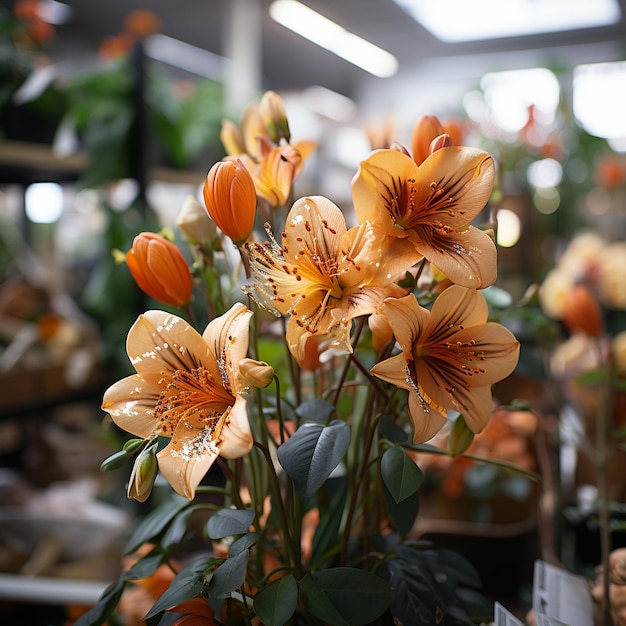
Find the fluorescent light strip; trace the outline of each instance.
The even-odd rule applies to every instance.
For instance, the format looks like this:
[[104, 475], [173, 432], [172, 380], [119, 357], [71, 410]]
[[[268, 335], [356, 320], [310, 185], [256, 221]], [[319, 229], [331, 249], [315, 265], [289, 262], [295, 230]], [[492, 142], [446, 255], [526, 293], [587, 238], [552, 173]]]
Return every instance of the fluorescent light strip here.
[[617, 23], [621, 15], [620, 8], [616, 0], [595, 0], [591, 2], [583, 0], [509, 0], [505, 3], [501, 0], [437, 0], [393, 0], [433, 35], [444, 42], [459, 42], [572, 30], [605, 26]]
[[398, 68], [398, 61], [393, 55], [356, 35], [351, 33], [341, 26], [309, 8], [296, 0], [275, 0], [269, 7], [270, 16], [277, 22], [294, 32], [366, 71], [378, 77], [389, 77], [395, 74]]

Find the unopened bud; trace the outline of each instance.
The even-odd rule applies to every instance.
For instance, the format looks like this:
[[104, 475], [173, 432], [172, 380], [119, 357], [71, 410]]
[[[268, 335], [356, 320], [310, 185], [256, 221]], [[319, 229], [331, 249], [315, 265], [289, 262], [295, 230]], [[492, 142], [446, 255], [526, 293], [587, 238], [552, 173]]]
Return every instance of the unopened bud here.
[[447, 147], [454, 146], [454, 144], [449, 134], [442, 134], [433, 139], [429, 147], [429, 153], [431, 154], [435, 152], [440, 149]]
[[185, 200], [177, 219], [176, 224], [180, 232], [191, 245], [202, 244], [210, 245], [217, 237], [217, 232], [215, 222], [210, 218], [205, 210], [202, 206], [194, 197], [190, 195]]
[[111, 471], [118, 469], [122, 467], [126, 464], [132, 454], [124, 450], [120, 450], [107, 458], [102, 462], [100, 466], [100, 470], [104, 472]]
[[150, 495], [158, 472], [158, 463], [156, 455], [156, 450], [158, 442], [157, 440], [142, 450], [137, 457], [134, 464], [129, 481], [127, 493], [128, 498], [132, 498], [140, 502], [145, 502]]
[[268, 91], [263, 94], [259, 104], [259, 111], [262, 119], [273, 142], [278, 144], [282, 138], [289, 143], [290, 140], [290, 133], [288, 121], [283, 100], [279, 95], [272, 91]]
[[455, 457], [461, 455], [469, 448], [472, 443], [474, 438], [474, 434], [467, 425], [462, 415], [459, 415], [453, 425], [448, 440], [448, 451], [450, 455]]
[[124, 442], [123, 449], [126, 453], [131, 454], [135, 453], [136, 451], [146, 443], [146, 439], [134, 438]]
[[245, 357], [239, 364], [239, 369], [245, 384], [252, 387], [261, 388], [265, 388], [273, 381], [274, 375], [274, 371], [272, 367], [266, 363]]
[[394, 150], [400, 152], [405, 155], [410, 157], [411, 156], [407, 148], [403, 145], [398, 142], [394, 141], [389, 147], [389, 149]]

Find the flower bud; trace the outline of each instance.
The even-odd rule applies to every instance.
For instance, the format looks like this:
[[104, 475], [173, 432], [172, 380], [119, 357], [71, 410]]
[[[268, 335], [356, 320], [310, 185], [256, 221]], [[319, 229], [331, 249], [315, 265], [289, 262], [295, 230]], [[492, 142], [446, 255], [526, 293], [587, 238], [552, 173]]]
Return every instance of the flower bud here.
[[223, 119], [221, 124], [220, 137], [221, 142], [227, 155], [232, 156], [237, 156], [245, 153], [246, 152], [242, 136], [238, 127], [230, 119]]
[[430, 147], [433, 140], [446, 132], [437, 117], [432, 115], [427, 115], [420, 118], [414, 126], [412, 132], [411, 145], [411, 149], [414, 160], [419, 166], [431, 152]]
[[274, 371], [272, 367], [266, 363], [249, 358], [244, 358], [239, 364], [239, 370], [245, 385], [258, 388], [265, 388], [273, 381], [274, 375]]
[[580, 331], [592, 337], [599, 337], [602, 332], [602, 316], [599, 304], [589, 289], [589, 288], [582, 284], [574, 284], [569, 288], [565, 294], [565, 304], [563, 312], [563, 322], [570, 332], [576, 332]]
[[210, 245], [217, 237], [215, 222], [211, 220], [202, 206], [193, 196], [188, 196], [184, 202], [180, 212], [177, 217], [176, 225], [181, 233], [190, 244], [203, 244]]
[[158, 234], [149, 232], [143, 232], [135, 237], [132, 248], [126, 253], [126, 262], [131, 273], [137, 284], [148, 296], [173, 307], [183, 307], [191, 301], [193, 293], [193, 285], [191, 273], [186, 260], [176, 245]]
[[454, 422], [448, 439], [448, 450], [449, 454], [456, 457], [464, 453], [469, 448], [472, 443], [474, 438], [474, 434], [467, 425], [462, 415], [459, 415]]
[[271, 142], [269, 135], [257, 106], [251, 104], [245, 111], [242, 123], [242, 127], [243, 141], [245, 148], [244, 152], [251, 156], [256, 161], [260, 156], [261, 150], [260, 146], [264, 141]]
[[120, 468], [124, 466], [129, 459], [132, 454], [125, 450], [121, 450], [108, 457], [101, 463], [100, 467], [100, 471], [105, 472], [112, 471]]
[[140, 502], [145, 502], [150, 495], [158, 472], [158, 463], [156, 455], [156, 450], [158, 443], [156, 439], [154, 443], [150, 444], [139, 453], [135, 461], [128, 485], [127, 496]]
[[259, 104], [259, 112], [266, 128], [272, 141], [277, 144], [283, 139], [289, 142], [290, 138], [290, 133], [288, 121], [283, 100], [279, 95], [272, 91], [268, 91], [263, 94]]
[[444, 133], [444, 134], [437, 136], [431, 143], [429, 149], [429, 153], [431, 154], [440, 149], [454, 145], [450, 135]]
[[203, 188], [203, 195], [207, 211], [210, 216], [225, 235], [231, 238], [237, 246], [242, 245], [246, 240], [252, 231], [256, 215], [256, 192], [254, 182], [250, 174], [240, 159], [220, 161], [214, 165], [209, 172]]
[[394, 150], [400, 152], [405, 155], [411, 157], [411, 156], [407, 148], [403, 145], [398, 142], [395, 141], [390, 144], [389, 149]]

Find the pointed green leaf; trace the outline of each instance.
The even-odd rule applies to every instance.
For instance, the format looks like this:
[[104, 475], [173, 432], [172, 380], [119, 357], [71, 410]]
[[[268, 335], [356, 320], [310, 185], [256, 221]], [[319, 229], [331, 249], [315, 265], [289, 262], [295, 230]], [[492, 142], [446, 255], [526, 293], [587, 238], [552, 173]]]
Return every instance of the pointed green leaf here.
[[340, 462], [348, 448], [350, 441], [350, 428], [345, 422], [338, 420], [333, 420], [327, 427], [317, 423], [305, 423], [298, 429], [294, 435], [278, 448], [277, 453], [279, 462], [287, 473], [293, 479], [295, 489], [301, 500], [306, 503], [320, 488]]
[[138, 561], [126, 572], [125, 577], [128, 580], [133, 580], [145, 578], [153, 574], [164, 561], [166, 556], [163, 552], [156, 548]]
[[303, 420], [317, 422], [326, 424], [336, 408], [332, 404], [320, 399], [313, 399], [315, 400], [306, 401], [300, 404], [295, 410], [296, 414]]
[[349, 626], [349, 622], [347, 622], [337, 610], [326, 594], [322, 591], [318, 584], [311, 574], [306, 574], [299, 582], [299, 595], [300, 601], [315, 617], [332, 626]]
[[126, 546], [125, 551], [125, 555], [134, 552], [147, 542], [153, 542], [169, 524], [177, 514], [191, 504], [188, 500], [177, 495], [171, 499], [166, 501], [144, 517], [133, 533]]
[[249, 557], [249, 550], [244, 550], [232, 557], [230, 557], [220, 564], [214, 572], [209, 585], [208, 592], [208, 596], [212, 598], [221, 598], [226, 597], [232, 592], [241, 587], [244, 583], [246, 574]]
[[419, 505], [419, 491], [397, 503], [383, 482], [382, 488], [385, 498], [387, 510], [391, 519], [393, 525], [401, 536], [406, 535], [412, 528], [418, 515]]
[[283, 626], [290, 618], [296, 610], [298, 597], [298, 587], [295, 579], [291, 573], [279, 579], [274, 581], [259, 591], [254, 597], [254, 610], [263, 623], [269, 626]]
[[97, 603], [86, 613], [81, 616], [74, 622], [75, 626], [99, 626], [105, 622], [114, 611], [118, 604], [126, 585], [126, 581], [123, 577], [116, 580], [106, 588]]
[[164, 592], [146, 615], [144, 619], [148, 619], [158, 614], [159, 612], [164, 611], [193, 598], [200, 594], [204, 586], [205, 582], [206, 573], [213, 568], [216, 561], [214, 558], [206, 557], [199, 557], [191, 562], [180, 571], [172, 581], [168, 589]]
[[389, 605], [391, 594], [388, 584], [384, 579], [369, 572], [355, 568], [341, 567], [314, 572], [312, 576], [318, 588], [331, 603], [345, 621], [352, 626], [358, 626], [371, 623], [383, 614]]
[[225, 537], [243, 534], [247, 533], [254, 518], [254, 511], [247, 509], [221, 509], [211, 516], [207, 524], [207, 530], [209, 538], [214, 539], [221, 539]]
[[228, 553], [229, 559], [235, 556], [241, 552], [248, 549], [254, 545], [257, 541], [259, 537], [259, 533], [247, 533], [241, 537], [233, 542], [230, 547]]
[[421, 471], [414, 461], [410, 458], [402, 447], [395, 446], [386, 450], [382, 457], [380, 467], [383, 480], [385, 484], [396, 504], [401, 502], [410, 496], [417, 492], [423, 481], [423, 475]]
[[405, 443], [408, 439], [408, 433], [399, 425], [387, 416], [386, 415], [381, 418], [379, 425], [379, 429], [384, 438], [393, 443]]

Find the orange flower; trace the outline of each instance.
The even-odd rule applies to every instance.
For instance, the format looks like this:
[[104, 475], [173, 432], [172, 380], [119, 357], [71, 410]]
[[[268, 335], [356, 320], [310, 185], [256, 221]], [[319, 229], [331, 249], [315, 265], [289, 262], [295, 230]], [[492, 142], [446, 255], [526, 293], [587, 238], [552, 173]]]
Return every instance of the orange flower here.
[[208, 173], [203, 189], [203, 194], [207, 212], [224, 234], [231, 238], [237, 246], [242, 245], [246, 240], [252, 231], [256, 215], [256, 192], [254, 183], [251, 176], [240, 159], [221, 161], [215, 164]]
[[125, 31], [136, 39], [141, 39], [158, 32], [161, 28], [161, 22], [158, 16], [149, 10], [143, 9], [138, 9], [130, 12], [126, 17], [124, 21]]
[[161, 311], [149, 311], [139, 317], [128, 334], [127, 351], [137, 373], [117, 382], [105, 392], [102, 407], [119, 427], [136, 436], [148, 439], [164, 436], [171, 440], [157, 455], [159, 470], [176, 492], [191, 500], [200, 481], [218, 457], [238, 458], [248, 453], [253, 443], [246, 412], [246, 398], [240, 394], [248, 388], [249, 380], [243, 381], [238, 364], [245, 358], [248, 346], [248, 330], [251, 313], [242, 303], [237, 303], [226, 313], [210, 322], [202, 336], [181, 318]]
[[436, 300], [430, 312], [420, 306], [413, 294], [399, 299], [386, 299], [380, 310], [388, 319], [401, 349], [401, 353], [377, 364], [371, 370], [372, 374], [409, 392], [408, 410], [414, 431], [414, 443], [430, 440], [443, 427], [448, 409], [460, 412], [473, 433], [479, 433], [489, 421], [492, 408], [491, 385], [509, 375], [515, 368], [519, 354], [519, 343], [510, 331], [499, 324], [488, 321], [488, 309], [484, 297], [477, 291], [454, 285], [444, 291]]
[[270, 205], [275, 207], [285, 205], [289, 196], [293, 182], [302, 165], [302, 155], [291, 143], [273, 148], [264, 155], [260, 163], [254, 167], [252, 174], [257, 193], [266, 200]]
[[376, 150], [362, 163], [352, 185], [356, 213], [360, 222], [371, 222], [379, 227], [394, 240], [394, 254], [403, 256], [408, 267], [424, 257], [443, 272], [453, 283], [472, 288], [482, 288], [490, 285], [495, 281], [497, 273], [497, 254], [495, 245], [490, 235], [470, 225], [484, 207], [491, 193], [494, 177], [493, 158], [484, 151], [466, 147], [448, 146], [431, 153], [419, 167], [410, 157], [396, 150]]
[[193, 293], [193, 286], [192, 277], [187, 262], [177, 246], [158, 234], [144, 231], [135, 237], [132, 248], [125, 254], [125, 260], [132, 275], [137, 284], [148, 296], [173, 307], [183, 307], [191, 301]]
[[308, 359], [307, 346], [311, 337], [317, 338], [322, 359], [337, 354], [351, 353], [350, 332], [353, 318], [373, 312], [387, 295], [404, 295], [404, 291], [392, 284], [390, 276], [394, 275], [396, 258], [381, 249], [381, 241], [371, 226], [366, 224], [347, 230], [344, 217], [339, 208], [326, 198], [315, 196], [300, 199], [293, 206], [287, 217], [281, 245], [273, 238], [264, 245], [253, 243], [247, 245], [253, 282], [246, 287], [246, 292], [277, 315], [290, 315], [286, 335], [287, 343], [291, 352], [300, 363]]
[[599, 304], [589, 288], [579, 283], [571, 285], [569, 289], [565, 292], [565, 304], [563, 312], [563, 322], [570, 332], [574, 332], [581, 331], [592, 337], [600, 337], [603, 328], [602, 313]]

